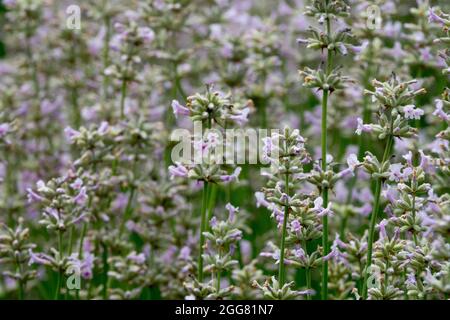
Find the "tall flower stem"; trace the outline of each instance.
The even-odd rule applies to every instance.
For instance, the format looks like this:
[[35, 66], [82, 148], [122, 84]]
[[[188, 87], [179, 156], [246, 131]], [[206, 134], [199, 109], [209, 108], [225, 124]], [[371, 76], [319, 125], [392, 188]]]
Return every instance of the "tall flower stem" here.
[[201, 282], [203, 281], [203, 250], [205, 239], [203, 232], [204, 233], [206, 229], [206, 216], [208, 201], [207, 197], [208, 199], [209, 186], [207, 181], [204, 181], [202, 200], [201, 214], [201, 218], [200, 239], [199, 245], [198, 268], [198, 281]]
[[[30, 17], [26, 22], [26, 28], [25, 32], [26, 42], [26, 47], [27, 61], [29, 69], [30, 74], [33, 82], [34, 92], [36, 98], [39, 98], [40, 87], [39, 82], [36, 62], [35, 61], [33, 57], [32, 47], [31, 40], [34, 31], [33, 28], [30, 23], [31, 19]], [[40, 112], [40, 108], [36, 108], [39, 110]]]
[[[413, 192], [412, 195], [412, 210], [411, 212], [414, 223], [416, 220], [416, 195], [418, 184], [417, 186], [416, 171], [414, 168], [413, 175], [413, 179], [411, 183], [411, 188]], [[414, 243], [416, 246], [418, 245], [418, 241], [416, 232], [417, 231], [413, 230], [413, 237]]]
[[[285, 255], [285, 242], [287, 231], [287, 224], [289, 213], [289, 206], [288, 201], [285, 206], [285, 210], [283, 219], [282, 232], [281, 242], [280, 249], [280, 253], [279, 272], [278, 277], [281, 288], [285, 283], [285, 265], [284, 261]], [[289, 197], [289, 176], [288, 169], [286, 166], [285, 183], [285, 192], [288, 197]]]
[[[109, 45], [111, 34], [111, 18], [109, 14], [107, 14], [104, 18], [104, 23], [106, 30], [105, 36], [104, 39], [102, 56], [103, 62], [103, 71], [108, 67], [109, 63]], [[106, 102], [108, 94], [109, 77], [107, 75], [103, 74], [102, 93], [102, 97], [103, 103], [102, 108], [105, 109], [106, 107]]]
[[131, 60], [132, 50], [133, 49], [129, 48], [125, 65], [125, 72], [123, 75], [121, 87], [120, 111], [120, 120], [125, 120], [125, 101], [127, 94], [127, 89], [129, 78], [130, 70], [130, 65], [132, 62]]
[[[216, 287], [217, 294], [219, 294], [221, 286], [221, 272], [220, 270], [221, 269], [217, 270]], [[218, 253], [219, 255], [219, 259], [221, 259], [222, 255], [222, 251], [219, 247]]]
[[[321, 146], [322, 168], [324, 172], [327, 170], [327, 163], [326, 159], [327, 155], [327, 114], [329, 93], [329, 89], [323, 89], [322, 106], [321, 133]], [[322, 239], [323, 255], [325, 256], [329, 254], [328, 235], [328, 216], [324, 215], [322, 219], [323, 229]], [[328, 261], [323, 261], [322, 270], [322, 299], [326, 300], [328, 296]], [[332, 51], [327, 49], [327, 56], [326, 73], [327, 77], [331, 73], [332, 67]], [[323, 186], [322, 190], [323, 206], [327, 208], [328, 202], [328, 186]], [[327, 13], [326, 22], [326, 30], [328, 39], [331, 39], [331, 22]], [[325, 0], [326, 6], [328, 5], [329, 0]]]
[[124, 110], [125, 104], [126, 95], [127, 87], [127, 81], [125, 78], [122, 82], [121, 88], [121, 92], [120, 109], [120, 119], [123, 120], [124, 120], [125, 116]]
[[211, 220], [212, 216], [213, 216], [214, 210], [215, 205], [217, 196], [217, 188], [218, 188], [217, 184], [212, 184], [210, 188], [209, 187], [208, 202], [208, 213], [207, 218], [208, 216], [208, 221]]
[[[306, 273], [306, 286], [308, 290], [311, 289], [311, 269], [308, 267], [307, 266], [305, 271]], [[311, 300], [312, 299], [310, 294], [307, 295], [307, 300]]]
[[[202, 198], [201, 216], [200, 237], [199, 247], [198, 268], [198, 281], [202, 283], [204, 274], [203, 271], [203, 249], [205, 240], [204, 233], [207, 229], [208, 211], [212, 211], [212, 208], [214, 204], [210, 204], [211, 188], [214, 186], [210, 186], [207, 180], [204, 180], [204, 184]], [[207, 128], [211, 130], [212, 124], [212, 118], [208, 116], [207, 124]]]
[[[325, 171], [327, 170], [326, 160], [327, 150], [327, 112], [328, 90], [324, 90], [323, 94], [322, 107], [322, 136], [321, 140], [322, 154], [322, 170]], [[326, 301], [328, 294], [328, 261], [324, 259], [322, 267], [322, 299]], [[328, 216], [324, 215], [322, 219], [323, 229], [322, 238], [323, 256], [327, 256], [329, 252], [328, 241]], [[328, 187], [324, 185], [322, 190], [323, 206], [327, 208], [328, 202]]]
[[[369, 269], [371, 265], [372, 261], [372, 257], [373, 245], [375, 233], [375, 226], [377, 219], [378, 212], [380, 207], [380, 198], [383, 180], [385, 179], [378, 177], [376, 181], [376, 186], [374, 198], [374, 204], [373, 209], [371, 214], [371, 218], [369, 232], [368, 245], [367, 256], [367, 260], [365, 269], [365, 273], [363, 285], [363, 290], [362, 295], [364, 299], [367, 299], [367, 293], [368, 289], [367, 286], [367, 282], [369, 274]], [[388, 137], [383, 157], [382, 164], [386, 161], [389, 155], [394, 141], [392, 132]], [[391, 131], [392, 129], [392, 119], [391, 121]]]
[[[308, 265], [306, 268], [305, 266], [305, 275], [307, 291], [311, 289], [311, 269]], [[308, 254], [307, 241], [305, 240], [302, 241], [302, 246], [304, 250], [305, 254]], [[307, 300], [311, 300], [311, 296], [309, 293], [307, 296]]]
[[[55, 290], [54, 299], [54, 300], [58, 300], [60, 296], [61, 285], [62, 285], [63, 272], [61, 269], [61, 267], [59, 267], [58, 274], [57, 282]], [[62, 242], [62, 232], [60, 229], [58, 232], [58, 247], [60, 258], [61, 261], [63, 253]]]
[[[24, 300], [24, 296], [26, 284], [22, 279], [19, 279], [18, 282], [18, 294], [19, 300]], [[24, 274], [23, 273], [22, 266], [20, 262], [18, 257], [16, 257], [16, 261], [17, 269], [20, 275]]]
[[105, 301], [107, 298], [108, 291], [109, 285], [109, 280], [108, 273], [109, 269], [108, 258], [109, 254], [107, 245], [103, 243], [101, 245], [103, 250], [102, 255], [103, 272], [102, 279], [103, 285], [102, 292], [102, 296]]

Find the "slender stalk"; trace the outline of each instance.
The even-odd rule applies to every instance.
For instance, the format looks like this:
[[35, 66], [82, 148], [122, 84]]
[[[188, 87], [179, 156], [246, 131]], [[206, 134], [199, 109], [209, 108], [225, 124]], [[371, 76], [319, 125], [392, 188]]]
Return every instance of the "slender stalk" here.
[[[218, 294], [220, 292], [221, 284], [221, 272], [219, 269], [217, 272], [216, 285], [216, 290]], [[219, 259], [221, 259], [222, 253], [220, 247], [218, 251], [219, 257]]]
[[[327, 164], [326, 160], [327, 152], [327, 115], [329, 91], [328, 89], [323, 89], [322, 106], [321, 133], [321, 146], [322, 168], [323, 172], [327, 170]], [[322, 239], [323, 255], [325, 256], [329, 254], [328, 235], [328, 216], [324, 215], [322, 219], [323, 229]], [[322, 270], [322, 299], [327, 301], [328, 295], [328, 261], [323, 261]], [[327, 77], [331, 73], [332, 67], [332, 51], [327, 49], [327, 56], [326, 73]], [[322, 189], [323, 206], [327, 208], [328, 202], [328, 187], [324, 186]], [[326, 32], [329, 39], [331, 38], [331, 22], [329, 17], [327, 14], [326, 21]], [[325, 4], [328, 5], [329, 0], [325, 0]]]
[[[326, 155], [327, 157], [327, 119], [328, 97], [329, 91], [324, 89], [323, 93], [322, 104], [322, 118], [321, 129], [322, 133], [321, 140], [321, 146], [322, 168], [323, 172], [327, 170]], [[322, 219], [323, 229], [322, 239], [323, 255], [324, 256], [328, 255], [329, 251], [328, 238], [328, 216], [324, 215]], [[322, 299], [326, 301], [328, 294], [328, 261], [323, 261], [322, 268]], [[322, 190], [323, 207], [327, 207], [328, 203], [328, 187], [324, 186]]]
[[216, 290], [218, 294], [220, 292], [221, 284], [221, 274], [219, 270], [217, 273], [217, 275]]
[[[284, 261], [285, 253], [285, 241], [287, 233], [287, 223], [289, 215], [289, 206], [287, 203], [285, 206], [285, 210], [283, 220], [282, 233], [280, 249], [280, 253], [279, 272], [278, 277], [281, 288], [285, 283], [285, 265]], [[289, 179], [288, 168], [286, 168], [285, 181], [285, 191], [287, 196], [289, 196]]]
[[200, 239], [199, 246], [198, 268], [198, 281], [201, 282], [203, 281], [203, 250], [205, 239], [203, 232], [204, 233], [206, 229], [206, 212], [208, 200], [208, 188], [209, 190], [208, 182], [204, 181], [202, 200], [201, 217]]
[[389, 260], [387, 260], [385, 265], [386, 271], [385, 269], [385, 274], [384, 289], [386, 293], [388, 286], [389, 275], [388, 277], [388, 271], [390, 264], [389, 265]]
[[124, 110], [126, 94], [127, 84], [127, 80], [124, 79], [122, 82], [121, 91], [120, 109], [120, 119], [123, 120], [124, 120], [125, 116]]
[[[305, 271], [306, 275], [306, 286], [308, 290], [311, 289], [311, 270], [308, 266]], [[307, 300], [311, 300], [312, 298], [310, 294], [307, 295]]]
[[[328, 261], [324, 259], [322, 267], [322, 298], [323, 300], [327, 300], [328, 296]], [[323, 228], [322, 242], [323, 252], [323, 256], [325, 256], [329, 254], [328, 236], [328, 216], [324, 215], [322, 220]], [[324, 188], [323, 194], [322, 195], [324, 206], [325, 207], [327, 206], [328, 202], [328, 188]]]
[[209, 189], [208, 200], [208, 221], [210, 221], [213, 215], [217, 196], [217, 185], [213, 183]]
[[[103, 70], [104, 70], [108, 67], [109, 63], [109, 45], [111, 34], [111, 18], [108, 13], [104, 18], [104, 22], [106, 30], [103, 46], [103, 56], [102, 54], [103, 62]], [[103, 76], [102, 91], [102, 96], [103, 104], [107, 104], [106, 103], [108, 92], [109, 78], [108, 76], [104, 74]], [[107, 106], [103, 105], [102, 107], [104, 108]]]
[[102, 277], [103, 286], [102, 295], [104, 300], [108, 299], [107, 298], [107, 294], [109, 285], [108, 276], [109, 267], [108, 260], [108, 247], [104, 244], [102, 244], [103, 253], [102, 253], [103, 273], [103, 279]]
[[[5, 187], [4, 196], [5, 194], [4, 200], [7, 204], [11, 201], [12, 197], [17, 191], [16, 172], [15, 168], [16, 162], [10, 157], [13, 153], [8, 150], [5, 151], [4, 156], [6, 161], [7, 167], [5, 174]], [[8, 224], [13, 226], [15, 222], [12, 206], [8, 205], [7, 207], [8, 217]]]
[[[416, 198], [415, 185], [414, 188], [414, 192], [412, 198], [412, 214], [413, 220], [415, 223], [416, 211]], [[413, 239], [416, 246], [418, 246], [418, 242], [416, 232], [417, 231], [413, 230]]]
[[[205, 179], [204, 184], [202, 197], [201, 218], [200, 239], [199, 246], [198, 269], [198, 281], [201, 282], [203, 281], [204, 272], [203, 271], [203, 249], [205, 240], [204, 233], [207, 228], [207, 217], [208, 219], [207, 212], [209, 203], [210, 191], [211, 186], [209, 184]], [[207, 129], [211, 129], [212, 125], [212, 121], [211, 117], [208, 117], [207, 124]]]
[[[40, 89], [38, 77], [37, 67], [35, 61], [33, 57], [31, 41], [31, 38], [33, 34], [33, 29], [29, 21], [33, 18], [29, 17], [26, 22], [26, 29], [25, 33], [26, 41], [26, 50], [28, 66], [30, 70], [30, 74], [33, 82], [35, 96], [39, 99], [39, 93]], [[40, 112], [40, 108], [36, 108], [39, 110]]]
[[[73, 124], [75, 128], [79, 128], [81, 124], [81, 116], [78, 98], [79, 94], [78, 89], [78, 84], [75, 79], [74, 82], [70, 84], [70, 99], [72, 107], [72, 112]], [[70, 65], [72, 70], [75, 71], [77, 68], [77, 50], [78, 45], [76, 42], [76, 38], [74, 35], [71, 40], [70, 59]]]
[[[411, 183], [411, 188], [413, 192], [412, 195], [412, 208], [411, 212], [413, 220], [414, 224], [415, 223], [416, 217], [416, 191], [418, 186], [416, 178], [416, 170], [414, 169], [412, 182]], [[413, 232], [413, 239], [416, 246], [418, 245], [416, 230], [413, 229], [412, 234]]]
[[[62, 284], [63, 272], [60, 267], [58, 271], [58, 275], [56, 288], [55, 289], [54, 300], [59, 300], [61, 287]], [[62, 258], [63, 251], [62, 244], [62, 232], [60, 229], [58, 232], [58, 247], [60, 258], [61, 260]]]
[[[308, 265], [305, 269], [305, 274], [306, 286], [308, 290], [311, 289], [311, 270], [309, 266]], [[302, 241], [302, 246], [305, 252], [305, 254], [308, 254], [307, 245], [306, 239]], [[308, 294], [307, 296], [307, 300], [311, 300], [311, 295]]]
[[[364, 278], [362, 295], [364, 299], [367, 299], [367, 282], [369, 274], [369, 269], [371, 265], [372, 261], [372, 254], [373, 246], [375, 231], [375, 226], [380, 206], [380, 198], [382, 186], [384, 179], [380, 178], [377, 178], [374, 199], [375, 200], [371, 216], [368, 242], [367, 259], [365, 270], [365, 274]], [[382, 162], [383, 164], [387, 159], [389, 154], [393, 143], [393, 137], [391, 133], [388, 137], [388, 140], [385, 149]], [[392, 127], [392, 120], [391, 122], [391, 129]]]
[[[19, 279], [18, 282], [18, 292], [19, 300], [23, 300], [24, 299], [25, 285], [24, 281], [21, 279]], [[21, 277], [23, 274], [22, 266], [18, 257], [16, 257], [16, 260], [17, 268]]]

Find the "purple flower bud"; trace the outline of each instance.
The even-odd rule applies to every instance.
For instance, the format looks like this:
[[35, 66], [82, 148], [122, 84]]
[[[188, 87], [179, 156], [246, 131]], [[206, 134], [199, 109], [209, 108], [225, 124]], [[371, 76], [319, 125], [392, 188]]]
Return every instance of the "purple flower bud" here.
[[239, 207], [235, 207], [229, 203], [228, 202], [225, 208], [228, 210], [229, 214], [229, 218], [227, 219], [231, 222], [233, 222], [235, 217], [235, 215], [238, 211], [239, 213]]
[[447, 114], [443, 109], [444, 105], [444, 101], [440, 99], [436, 99], [435, 102], [435, 108], [436, 108], [432, 115], [434, 115], [440, 118], [445, 121], [450, 121], [450, 114]]
[[388, 225], [388, 220], [384, 219], [378, 224], [378, 226], [380, 235], [380, 239], [384, 239], [387, 238], [386, 227], [387, 223]]
[[70, 184], [70, 187], [75, 190], [80, 190], [80, 189], [83, 185], [83, 181], [79, 178], [77, 178], [74, 182]]
[[10, 126], [8, 123], [3, 123], [1, 124], [0, 125], [0, 138], [4, 137], [9, 130]]
[[217, 226], [217, 219], [216, 217], [212, 217], [209, 223], [211, 227], [213, 227]]
[[362, 132], [370, 132], [372, 131], [372, 127], [371, 126], [367, 124], [363, 124], [363, 120], [360, 118], [358, 118], [357, 121], [357, 128], [355, 132], [356, 134], [361, 135]]
[[405, 155], [403, 155], [403, 158], [408, 162], [406, 163], [410, 166], [412, 166], [412, 152], [410, 151]]
[[28, 202], [30, 203], [37, 202], [41, 202], [41, 201], [45, 200], [45, 198], [34, 192], [31, 188], [27, 188], [27, 194]]
[[242, 167], [237, 167], [233, 173], [234, 174], [228, 175], [221, 175], [220, 178], [224, 183], [228, 183], [234, 181], [238, 181], [238, 178], [242, 169], [240, 168]]
[[172, 166], [174, 165], [169, 166], [170, 178], [173, 179], [175, 178], [173, 177], [187, 177], [189, 172], [187, 168], [180, 163], [178, 162], [176, 162], [176, 166]]
[[128, 255], [127, 258], [127, 259], [132, 261], [136, 263], [137, 264], [144, 264], [146, 260], [145, 255], [142, 253], [138, 254], [134, 251]]
[[188, 246], [184, 246], [180, 251], [180, 253], [178, 257], [179, 259], [184, 260], [186, 261], [190, 259], [191, 250]]
[[73, 142], [76, 138], [80, 136], [80, 132], [75, 130], [70, 127], [66, 127], [64, 130], [66, 137], [70, 142]]
[[256, 207], [259, 208], [261, 205], [268, 208], [269, 204], [265, 198], [265, 196], [263, 192], [255, 192], [256, 203]]
[[433, 10], [433, 8], [429, 8], [428, 15], [429, 22], [432, 22], [440, 24], [443, 26], [445, 26], [445, 20], [440, 17], [441, 16], [436, 15], [436, 14]]
[[248, 107], [243, 109], [242, 109], [240, 113], [237, 115], [232, 115], [229, 117], [230, 119], [235, 121], [237, 124], [242, 125], [248, 122], [248, 117], [250, 110]]
[[73, 198], [75, 199], [73, 199], [75, 203], [82, 206], [85, 205], [88, 198], [86, 190], [86, 187], [82, 187], [78, 195]]
[[150, 43], [154, 40], [155, 35], [152, 29], [151, 29], [147, 27], [139, 27], [138, 30], [138, 36], [142, 38], [144, 42], [145, 43], [149, 44]]
[[177, 100], [173, 100], [172, 102], [172, 106], [173, 112], [176, 118], [178, 118], [178, 115], [184, 115], [188, 116], [190, 114], [190, 110], [184, 106], [181, 105]]

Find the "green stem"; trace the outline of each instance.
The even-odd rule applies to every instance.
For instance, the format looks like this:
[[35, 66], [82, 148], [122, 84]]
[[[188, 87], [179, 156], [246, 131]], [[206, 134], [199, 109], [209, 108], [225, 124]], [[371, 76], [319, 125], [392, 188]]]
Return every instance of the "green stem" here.
[[[25, 284], [21, 277], [20, 279], [18, 281], [19, 285], [18, 288], [18, 292], [19, 300], [24, 300]], [[22, 278], [23, 273], [22, 266], [18, 257], [16, 257], [16, 260], [17, 268], [19, 272], [19, 273]]]
[[217, 273], [217, 277], [216, 290], [218, 294], [220, 292], [221, 284], [221, 274], [219, 270]]
[[[367, 282], [369, 274], [369, 269], [371, 265], [372, 261], [372, 254], [373, 246], [375, 231], [375, 226], [380, 206], [380, 198], [383, 180], [382, 178], [377, 178], [376, 183], [376, 188], [374, 198], [374, 204], [371, 217], [368, 242], [367, 259], [365, 270], [365, 273], [363, 285], [363, 291], [362, 295], [364, 299], [367, 299]], [[389, 134], [383, 157], [382, 165], [387, 159], [391, 149], [393, 142], [393, 138], [392, 134]], [[391, 121], [391, 129], [392, 127], [392, 119]]]
[[[216, 287], [217, 295], [220, 291], [221, 285], [221, 273], [220, 269], [218, 270], [217, 271]], [[218, 252], [219, 256], [219, 261], [221, 258], [221, 249], [219, 248]]]
[[[305, 280], [307, 289], [309, 290], [312, 288], [311, 283], [311, 268], [308, 266], [306, 266], [305, 269]], [[303, 239], [302, 242], [302, 248], [303, 248], [306, 255], [308, 255], [308, 252], [307, 241]], [[307, 300], [311, 300], [312, 298], [310, 294], [307, 295]]]
[[[416, 220], [416, 190], [417, 186], [415, 181], [413, 181], [413, 186], [412, 184], [413, 189], [412, 202], [412, 219], [414, 224]], [[418, 245], [418, 243], [416, 231], [415, 229], [412, 230], [414, 242], [417, 247]], [[414, 174], [415, 176], [415, 173]]]
[[[321, 134], [321, 146], [322, 168], [324, 172], [327, 170], [327, 163], [326, 159], [327, 153], [327, 113], [328, 105], [329, 89], [323, 90], [322, 105]], [[323, 261], [322, 268], [322, 299], [327, 301], [328, 295], [328, 261]], [[324, 256], [328, 255], [329, 251], [328, 238], [328, 216], [324, 215], [322, 219], [323, 229], [322, 239], [323, 255]], [[327, 56], [326, 73], [327, 77], [331, 73], [333, 62], [332, 50], [327, 50]], [[323, 185], [322, 189], [323, 207], [327, 207], [328, 203], [328, 187]], [[331, 22], [327, 12], [326, 23], [326, 29], [327, 37], [331, 40]], [[329, 0], [325, 0], [326, 8], [328, 5]]]
[[[306, 277], [306, 286], [308, 290], [311, 289], [311, 269], [308, 267], [307, 266], [305, 271]], [[307, 300], [311, 300], [312, 298], [310, 294], [307, 295]]]
[[386, 270], [385, 271], [385, 276], [384, 287], [384, 291], [387, 292], [388, 284], [389, 277], [388, 274], [389, 265], [389, 261], [387, 259], [385, 266]]
[[[321, 133], [322, 131], [321, 140], [321, 146], [322, 168], [324, 172], [327, 170], [327, 164], [326, 160], [327, 156], [327, 119], [328, 97], [329, 91], [324, 89], [323, 93], [322, 104], [322, 112]], [[323, 256], [329, 255], [328, 234], [328, 216], [324, 215], [322, 219], [323, 230], [322, 237]], [[328, 293], [328, 261], [323, 261], [322, 268], [322, 299], [327, 301]], [[327, 207], [328, 203], [328, 187], [323, 185], [322, 191], [323, 207]]]
[[[58, 273], [57, 284], [55, 289], [54, 300], [59, 300], [61, 287], [62, 284], [63, 272], [61, 269], [61, 267], [59, 267]], [[62, 232], [60, 229], [58, 232], [58, 242], [59, 258], [61, 261], [63, 253], [62, 242]]]
[[[279, 272], [278, 276], [280, 287], [282, 287], [285, 283], [285, 265], [284, 261], [285, 253], [285, 241], [287, 233], [287, 223], [289, 215], [289, 204], [287, 203], [286, 202], [285, 209], [283, 220], [282, 233], [280, 249], [280, 250]], [[285, 181], [285, 192], [288, 197], [289, 197], [289, 177], [288, 168], [286, 168]]]
[[4, 194], [5, 196], [4, 200], [7, 204], [8, 219], [8, 223], [10, 226], [14, 226], [15, 220], [13, 214], [13, 206], [9, 203], [13, 201], [13, 196], [17, 193], [17, 189], [16, 174], [15, 166], [17, 162], [9, 157], [13, 154], [10, 150], [6, 150], [4, 154], [7, 165], [7, 169], [5, 173], [5, 190]]
[[213, 215], [217, 196], [217, 185], [213, 183], [209, 189], [208, 202], [208, 221], [210, 221]]
[[203, 282], [203, 250], [205, 239], [203, 232], [204, 233], [206, 229], [206, 213], [208, 197], [208, 191], [209, 187], [207, 181], [204, 181], [202, 200], [201, 217], [200, 239], [199, 246], [198, 268], [198, 281]]
[[[104, 70], [108, 67], [109, 63], [109, 44], [111, 33], [111, 19], [109, 15], [104, 16], [104, 22], [106, 29], [106, 33], [104, 38], [103, 49], [103, 70]], [[102, 92], [102, 96], [103, 104], [102, 108], [106, 108], [106, 103], [108, 92], [109, 78], [108, 76], [104, 74], [103, 77]]]
[[125, 116], [124, 110], [126, 94], [127, 84], [127, 80], [124, 79], [122, 82], [121, 91], [120, 109], [120, 119], [123, 120], [124, 120]]
[[103, 287], [102, 294], [104, 300], [108, 299], [107, 298], [107, 294], [109, 285], [108, 276], [109, 267], [108, 260], [108, 249], [106, 245], [104, 244], [102, 244], [103, 252], [102, 256], [103, 270], [103, 280], [102, 278], [103, 283]]
[[26, 24], [25, 36], [26, 38], [26, 51], [28, 62], [28, 67], [30, 68], [30, 72], [33, 83], [35, 93], [35, 97], [39, 98], [39, 93], [40, 89], [37, 71], [37, 67], [33, 57], [32, 49], [31, 44], [31, 39], [33, 32], [33, 28], [29, 22], [32, 18], [31, 17], [27, 19]]
[[[328, 300], [328, 261], [324, 259], [322, 266], [322, 300]], [[328, 216], [324, 215], [322, 219], [323, 229], [322, 242], [323, 252], [323, 256], [327, 256], [329, 254], [328, 235]], [[322, 196], [323, 198], [324, 207], [326, 207], [328, 203], [328, 188], [324, 188]]]
[[72, 252], [73, 245], [74, 231], [75, 227], [73, 224], [71, 228], [70, 227], [69, 238], [69, 242], [67, 250], [67, 254], [70, 256]]

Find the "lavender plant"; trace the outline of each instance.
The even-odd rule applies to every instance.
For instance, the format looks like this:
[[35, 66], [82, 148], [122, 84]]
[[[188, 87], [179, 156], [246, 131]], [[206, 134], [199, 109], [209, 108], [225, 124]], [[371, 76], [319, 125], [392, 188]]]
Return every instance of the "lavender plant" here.
[[375, 0], [306, 0], [256, 1], [226, 0], [82, 1], [0, 0], [0, 73], [0, 299], [307, 299], [434, 300], [447, 299], [450, 292], [449, 263], [450, 171], [449, 6], [446, 1]]

